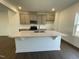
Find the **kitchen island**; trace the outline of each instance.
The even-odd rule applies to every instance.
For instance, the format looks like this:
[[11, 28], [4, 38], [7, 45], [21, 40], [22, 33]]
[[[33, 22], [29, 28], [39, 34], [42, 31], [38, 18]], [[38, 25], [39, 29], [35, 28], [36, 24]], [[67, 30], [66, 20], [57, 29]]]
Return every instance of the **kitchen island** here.
[[61, 40], [61, 36], [59, 32], [53, 31], [46, 31], [42, 32], [30, 31], [20, 31], [22, 32], [17, 32], [14, 34], [9, 36], [9, 37], [14, 38], [15, 38], [16, 49], [16, 53], [29, 52], [33, 52], [46, 51], [53, 51], [60, 50]]

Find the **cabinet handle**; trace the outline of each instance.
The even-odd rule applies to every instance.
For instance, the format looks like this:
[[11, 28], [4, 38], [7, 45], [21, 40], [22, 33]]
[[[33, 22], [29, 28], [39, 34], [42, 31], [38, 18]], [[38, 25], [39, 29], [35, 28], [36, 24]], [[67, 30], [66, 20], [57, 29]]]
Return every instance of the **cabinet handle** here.
[[1, 55], [0, 56], [1, 58], [5, 58], [5, 56]]

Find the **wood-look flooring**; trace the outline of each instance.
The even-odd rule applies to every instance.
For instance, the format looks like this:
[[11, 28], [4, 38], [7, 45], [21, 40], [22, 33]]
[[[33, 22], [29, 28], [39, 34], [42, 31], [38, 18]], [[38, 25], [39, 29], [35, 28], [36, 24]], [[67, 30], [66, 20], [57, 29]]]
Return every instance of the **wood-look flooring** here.
[[62, 42], [61, 47], [61, 51], [53, 51], [39, 52], [34, 52], [30, 53], [32, 52], [28, 53], [21, 53], [15, 54], [15, 43], [14, 39], [6, 37], [7, 36], [4, 36], [0, 37], [0, 59], [79, 59], [79, 50], [78, 50], [74, 48], [70, 45], [63, 41]]
[[6, 36], [0, 36], [0, 59], [15, 59], [15, 43], [14, 39], [10, 38], [9, 38]]

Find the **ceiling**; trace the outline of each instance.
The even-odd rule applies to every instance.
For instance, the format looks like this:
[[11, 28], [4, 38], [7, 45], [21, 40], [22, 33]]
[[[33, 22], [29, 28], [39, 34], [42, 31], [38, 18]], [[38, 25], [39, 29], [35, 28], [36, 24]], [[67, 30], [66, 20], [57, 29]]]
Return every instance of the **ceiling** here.
[[22, 8], [22, 10], [27, 11], [51, 11], [52, 8], [54, 8], [58, 11], [59, 10], [61, 10], [70, 6], [75, 3], [79, 1], [79, 0], [5, 0], [7, 1], [16, 6], [16, 7], [21, 6]]

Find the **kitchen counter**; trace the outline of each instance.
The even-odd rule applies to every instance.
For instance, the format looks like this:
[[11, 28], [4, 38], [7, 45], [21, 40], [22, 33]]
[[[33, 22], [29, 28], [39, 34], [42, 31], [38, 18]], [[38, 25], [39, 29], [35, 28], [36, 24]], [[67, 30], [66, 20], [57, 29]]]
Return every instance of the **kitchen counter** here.
[[48, 31], [38, 32], [38, 33], [34, 31], [19, 31], [21, 32], [17, 32], [9, 36], [10, 37], [14, 38], [21, 37], [45, 37], [49, 36], [53, 37], [57, 36], [61, 36], [62, 35], [58, 32], [54, 31]]
[[61, 44], [61, 36], [59, 32], [53, 31], [48, 31], [37, 33], [36, 33], [33, 31], [20, 31], [22, 32], [17, 32], [14, 34], [9, 36], [9, 37], [14, 38], [15, 38], [16, 52], [17, 53], [30, 52], [34, 52], [47, 51], [52, 51], [61, 50], [60, 46]]

